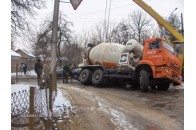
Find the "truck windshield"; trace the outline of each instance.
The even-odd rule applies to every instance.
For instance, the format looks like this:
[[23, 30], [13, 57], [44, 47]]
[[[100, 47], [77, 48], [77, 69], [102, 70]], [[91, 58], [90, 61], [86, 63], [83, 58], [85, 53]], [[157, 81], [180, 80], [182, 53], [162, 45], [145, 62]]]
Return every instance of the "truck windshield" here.
[[175, 53], [174, 49], [171, 45], [164, 41], [163, 42], [164, 46], [166, 49], [174, 54]]

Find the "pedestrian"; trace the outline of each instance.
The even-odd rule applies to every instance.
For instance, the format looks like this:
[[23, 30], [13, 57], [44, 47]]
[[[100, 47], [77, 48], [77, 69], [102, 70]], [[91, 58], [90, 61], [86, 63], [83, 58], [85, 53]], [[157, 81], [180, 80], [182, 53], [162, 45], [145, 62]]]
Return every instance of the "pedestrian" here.
[[46, 60], [43, 66], [43, 70], [42, 79], [42, 87], [45, 88], [46, 88], [49, 82], [49, 75], [50, 69], [49, 62], [50, 61]]
[[43, 67], [41, 63], [41, 61], [42, 60], [38, 59], [35, 65], [35, 69], [34, 67], [35, 71], [36, 75], [37, 73], [37, 79], [39, 87], [41, 84], [42, 79], [41, 81], [42, 78], [42, 71]]
[[27, 66], [28, 65], [24, 63], [23, 62], [22, 67], [24, 74], [26, 74]]
[[68, 77], [70, 73], [70, 65], [72, 64], [67, 65], [66, 63], [63, 67], [63, 82], [64, 84], [66, 79], [66, 83], [70, 83], [68, 81]]

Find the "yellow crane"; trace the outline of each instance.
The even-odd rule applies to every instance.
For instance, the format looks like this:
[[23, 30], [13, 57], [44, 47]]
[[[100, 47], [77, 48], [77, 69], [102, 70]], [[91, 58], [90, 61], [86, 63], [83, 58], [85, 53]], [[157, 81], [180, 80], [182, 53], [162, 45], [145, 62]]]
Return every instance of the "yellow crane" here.
[[182, 47], [181, 53], [177, 56], [181, 59], [182, 63], [181, 70], [182, 70], [182, 74], [183, 74], [184, 68], [184, 50], [183, 52], [184, 46], [183, 47], [184, 41], [184, 37], [177, 31], [165, 20], [155, 11], [148, 5], [143, 1], [141, 0], [132, 0], [143, 9], [157, 21], [159, 25], [163, 27], [169, 31], [177, 40], [178, 41], [172, 42], [175, 44], [180, 43]]

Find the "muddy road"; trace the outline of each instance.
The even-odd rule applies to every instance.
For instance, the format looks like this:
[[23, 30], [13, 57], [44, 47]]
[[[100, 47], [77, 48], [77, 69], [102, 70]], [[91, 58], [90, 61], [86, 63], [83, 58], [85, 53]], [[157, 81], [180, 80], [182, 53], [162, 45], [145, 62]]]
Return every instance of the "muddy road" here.
[[76, 114], [71, 121], [71, 130], [184, 130], [184, 89], [177, 89], [171, 86], [168, 91], [164, 92], [160, 91], [149, 91], [148, 93], [144, 93], [137, 89], [122, 87], [112, 87], [110, 86], [102, 88], [99, 88], [91, 86], [85, 86], [77, 82], [73, 82], [68, 84], [63, 84], [60, 81], [57, 85], [59, 89], [63, 92], [66, 97], [68, 97], [74, 108]]

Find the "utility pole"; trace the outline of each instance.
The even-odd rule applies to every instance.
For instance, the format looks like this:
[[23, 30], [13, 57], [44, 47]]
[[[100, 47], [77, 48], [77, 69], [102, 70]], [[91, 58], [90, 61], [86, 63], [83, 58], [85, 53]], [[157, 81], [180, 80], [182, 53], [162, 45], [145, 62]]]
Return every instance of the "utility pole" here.
[[49, 85], [50, 95], [50, 109], [52, 109], [52, 92], [54, 92], [55, 90], [55, 93], [57, 89], [56, 74], [56, 58], [57, 60], [56, 56], [57, 52], [56, 53], [57, 43], [57, 38], [58, 24], [59, 8], [59, 0], [55, 0], [54, 3], [55, 1], [54, 6], [53, 21], [52, 37], [51, 52], [50, 70], [50, 81]]
[[183, 21], [183, 14], [181, 12], [181, 23], [182, 31], [181, 29], [182, 33], [182, 36], [184, 36], [184, 32]]

